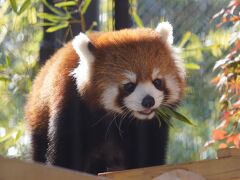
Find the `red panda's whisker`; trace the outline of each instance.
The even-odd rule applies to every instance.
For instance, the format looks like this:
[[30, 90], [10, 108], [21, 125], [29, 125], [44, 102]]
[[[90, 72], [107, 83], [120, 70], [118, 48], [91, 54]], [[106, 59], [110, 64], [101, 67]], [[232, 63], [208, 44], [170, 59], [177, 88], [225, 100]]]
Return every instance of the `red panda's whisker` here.
[[116, 113], [112, 111], [110, 111], [108, 112], [101, 118], [95, 122], [91, 125], [92, 127], [95, 126], [105, 119], [107, 116], [113, 115]]

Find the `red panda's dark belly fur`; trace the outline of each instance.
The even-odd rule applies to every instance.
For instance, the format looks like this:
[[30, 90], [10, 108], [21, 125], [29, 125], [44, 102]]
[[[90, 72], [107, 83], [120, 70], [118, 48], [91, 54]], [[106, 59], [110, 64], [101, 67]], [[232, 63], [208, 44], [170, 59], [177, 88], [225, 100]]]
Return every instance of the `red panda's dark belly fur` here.
[[46, 132], [42, 132], [40, 140], [32, 136], [33, 147], [38, 147], [33, 149], [34, 160], [40, 161], [44, 161], [51, 164], [68, 168], [87, 172], [95, 174], [111, 170], [117, 170], [144, 167], [163, 164], [165, 161], [165, 157], [168, 135], [168, 127], [164, 122], [159, 129], [158, 121], [155, 119], [145, 122], [129, 118], [126, 118], [120, 122], [117, 117], [114, 121], [114, 116], [107, 116], [105, 112], [101, 110], [92, 113], [79, 95], [76, 88], [74, 80], [72, 80], [70, 85], [64, 95], [66, 97], [64, 100], [57, 116], [49, 120], [49, 130], [47, 135]]

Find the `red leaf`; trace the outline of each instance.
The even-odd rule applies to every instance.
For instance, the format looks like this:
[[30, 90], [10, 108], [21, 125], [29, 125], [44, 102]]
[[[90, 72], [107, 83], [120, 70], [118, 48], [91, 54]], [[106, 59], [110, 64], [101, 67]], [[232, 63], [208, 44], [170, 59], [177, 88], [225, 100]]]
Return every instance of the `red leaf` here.
[[234, 138], [234, 142], [233, 140], [234, 145], [238, 148], [240, 147], [240, 134], [237, 134]]
[[229, 19], [229, 20], [233, 22], [239, 21], [240, 19], [240, 17], [238, 16], [234, 16]]
[[240, 49], [240, 40], [238, 39], [235, 43], [235, 48], [236, 50]]
[[225, 138], [226, 131], [218, 129], [214, 130], [212, 132], [212, 139], [217, 140], [221, 140]]
[[222, 142], [219, 146], [219, 149], [223, 149], [228, 147], [227, 144], [223, 143]]
[[235, 137], [235, 135], [230, 136], [228, 137], [226, 142], [229, 144], [229, 143], [233, 142], [233, 141]]
[[220, 79], [220, 77], [218, 76], [214, 77], [210, 82], [212, 84], [217, 85], [219, 83]]

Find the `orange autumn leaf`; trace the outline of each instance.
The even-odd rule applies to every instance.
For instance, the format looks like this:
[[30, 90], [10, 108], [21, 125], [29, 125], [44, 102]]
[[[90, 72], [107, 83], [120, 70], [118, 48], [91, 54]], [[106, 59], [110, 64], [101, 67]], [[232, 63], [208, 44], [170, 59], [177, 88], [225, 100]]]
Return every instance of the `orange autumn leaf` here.
[[240, 146], [240, 134], [238, 134], [234, 137], [234, 141], [233, 142], [236, 148], [239, 148]]
[[234, 16], [232, 17], [231, 17], [229, 21], [235, 22], [240, 20], [240, 17], [238, 16]]
[[219, 149], [223, 149], [228, 147], [227, 144], [223, 143], [222, 142], [219, 146]]
[[235, 47], [236, 49], [240, 49], [240, 40], [239, 39], [235, 41]]
[[212, 132], [212, 138], [215, 140], [221, 140], [225, 138], [226, 131], [218, 129], [214, 130]]
[[210, 82], [212, 84], [217, 85], [219, 83], [220, 79], [220, 77], [218, 76], [214, 77]]
[[235, 137], [235, 135], [230, 136], [228, 137], [226, 142], [229, 143], [233, 142], [233, 141]]

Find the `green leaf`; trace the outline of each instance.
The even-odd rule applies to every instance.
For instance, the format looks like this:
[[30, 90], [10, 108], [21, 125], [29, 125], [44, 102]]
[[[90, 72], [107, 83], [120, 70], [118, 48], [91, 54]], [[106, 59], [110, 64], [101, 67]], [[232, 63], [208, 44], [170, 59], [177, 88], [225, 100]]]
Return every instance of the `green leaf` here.
[[138, 27], [144, 27], [143, 23], [141, 19], [137, 14], [138, 13], [133, 12], [132, 15], [132, 16]]
[[17, 5], [15, 0], [10, 0], [10, 3], [12, 8], [15, 13], [17, 13]]
[[57, 16], [52, 14], [46, 13], [38, 13], [37, 16], [42, 19], [45, 19], [52, 22], [57, 22], [63, 19], [62, 18], [62, 17]]
[[162, 120], [171, 127], [174, 128], [174, 127], [170, 120], [170, 116], [168, 114], [163, 111], [159, 110], [157, 110], [156, 114], [157, 112], [157, 116], [156, 116], [159, 122], [159, 128], [161, 125], [161, 120]]
[[14, 143], [16, 144], [16, 143], [23, 134], [19, 129], [15, 131], [16, 135], [14, 139]]
[[65, 14], [60, 11], [53, 6], [49, 4], [46, 0], [42, 0], [43, 4], [50, 10], [54, 13], [60, 16], [64, 16]]
[[11, 63], [9, 55], [7, 54], [5, 57], [5, 64], [8, 68], [11, 64]]
[[83, 16], [86, 12], [91, 2], [91, 0], [85, 0], [83, 6], [81, 8], [81, 14], [83, 14]]
[[211, 51], [213, 56], [216, 57], [220, 57], [222, 55], [222, 51], [219, 45], [216, 44], [216, 45], [211, 46]]
[[42, 23], [37, 23], [37, 25], [42, 27], [49, 26], [55, 26], [56, 24], [52, 22], [40, 22]]
[[64, 2], [60, 2], [53, 5], [60, 8], [64, 7], [75, 6], [77, 5], [77, 2], [75, 1], [68, 1]]
[[172, 109], [165, 106], [163, 107], [162, 107], [158, 109], [158, 113], [164, 113], [170, 116], [171, 117], [181, 121], [190, 125], [195, 126], [190, 120], [183, 115], [177, 112]]
[[9, 139], [11, 139], [11, 131], [9, 134], [8, 132], [5, 136], [1, 137], [0, 138], [0, 144], [8, 140]]
[[95, 20], [88, 29], [87, 32], [91, 32], [93, 29], [93, 28], [97, 26], [97, 22]]
[[0, 81], [5, 81], [3, 82], [9, 81], [11, 80], [7, 77], [0, 76]]
[[157, 116], [156, 116], [159, 122], [159, 128], [161, 125], [161, 120], [163, 120], [169, 127], [174, 128], [173, 124], [172, 124], [169, 116], [163, 112], [159, 111], [158, 113], [157, 111]]
[[29, 6], [31, 3], [31, 1], [30, 0], [26, 0], [20, 8], [20, 10], [18, 12], [19, 15], [23, 13]]
[[27, 15], [28, 19], [29, 24], [36, 24], [37, 22], [37, 16], [36, 9], [37, 8], [33, 7], [31, 8], [30, 8], [28, 12], [28, 17]]
[[186, 32], [183, 36], [181, 41], [179, 45], [180, 49], [181, 48], [185, 45], [188, 40], [189, 42], [189, 40], [191, 37], [192, 33], [190, 32]]
[[69, 24], [69, 22], [64, 22], [64, 23], [51, 27], [46, 30], [46, 32], [50, 32], [48, 33], [54, 32], [61, 29], [66, 28]]
[[199, 70], [200, 68], [201, 67], [197, 64], [193, 63], [186, 63], [185, 66], [186, 69], [193, 70]]

